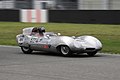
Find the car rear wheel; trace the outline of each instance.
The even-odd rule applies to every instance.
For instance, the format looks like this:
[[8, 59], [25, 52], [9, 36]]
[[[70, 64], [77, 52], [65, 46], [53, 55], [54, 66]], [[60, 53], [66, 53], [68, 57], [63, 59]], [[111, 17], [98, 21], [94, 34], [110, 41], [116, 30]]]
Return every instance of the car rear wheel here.
[[96, 55], [95, 54], [98, 52], [88, 52], [88, 54], [87, 52], [88, 56], [92, 57]]
[[32, 53], [33, 50], [28, 47], [21, 47], [21, 51], [22, 49], [23, 53], [28, 54]]
[[70, 56], [72, 54], [70, 48], [67, 46], [61, 46], [60, 49], [61, 54], [64, 56]]

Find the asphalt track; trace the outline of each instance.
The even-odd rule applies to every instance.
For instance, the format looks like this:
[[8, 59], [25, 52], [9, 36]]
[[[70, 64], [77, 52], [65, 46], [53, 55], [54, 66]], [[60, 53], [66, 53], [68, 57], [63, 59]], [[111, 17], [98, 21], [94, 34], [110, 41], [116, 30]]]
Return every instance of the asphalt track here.
[[99, 53], [94, 57], [89, 57], [86, 55], [82, 55], [70, 57], [62, 57], [52, 53], [35, 52], [32, 54], [23, 54], [20, 49], [19, 47], [1, 46], [0, 47], [0, 80], [120, 80], [120, 55], [115, 55]]

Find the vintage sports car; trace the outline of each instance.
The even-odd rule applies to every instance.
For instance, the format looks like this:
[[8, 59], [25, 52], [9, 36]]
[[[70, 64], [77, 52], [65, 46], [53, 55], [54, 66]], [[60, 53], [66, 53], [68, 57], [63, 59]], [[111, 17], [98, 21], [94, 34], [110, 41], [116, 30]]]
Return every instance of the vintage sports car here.
[[20, 46], [22, 51], [27, 54], [32, 52], [33, 51], [43, 51], [59, 53], [63, 55], [64, 56], [69, 56], [75, 53], [75, 54], [86, 53], [90, 56], [94, 56], [96, 53], [102, 49], [102, 45], [100, 41], [96, 38], [92, 36], [81, 36], [77, 37], [73, 36], [72, 37], [66, 36], [61, 36], [60, 33], [55, 34], [54, 32], [45, 32], [45, 28], [43, 27], [38, 28], [36, 27], [28, 27], [30, 28], [25, 28], [23, 29], [23, 33], [16, 36], [17, 42], [19, 46]]

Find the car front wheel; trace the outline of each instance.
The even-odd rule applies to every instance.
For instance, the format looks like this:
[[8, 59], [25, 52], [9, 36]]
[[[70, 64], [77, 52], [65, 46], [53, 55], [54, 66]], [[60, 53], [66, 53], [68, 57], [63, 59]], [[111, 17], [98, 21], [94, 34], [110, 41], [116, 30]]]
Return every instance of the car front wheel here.
[[70, 56], [72, 54], [70, 48], [67, 46], [61, 46], [60, 49], [61, 54], [64, 56]]
[[23, 53], [28, 54], [32, 53], [33, 50], [28, 47], [21, 47], [21, 51], [22, 49]]

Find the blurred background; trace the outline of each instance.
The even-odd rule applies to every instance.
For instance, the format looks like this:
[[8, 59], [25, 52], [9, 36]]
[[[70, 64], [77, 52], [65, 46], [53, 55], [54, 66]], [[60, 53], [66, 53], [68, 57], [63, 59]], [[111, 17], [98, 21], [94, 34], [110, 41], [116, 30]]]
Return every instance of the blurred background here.
[[59, 10], [63, 9], [61, 10], [119, 10], [120, 8], [120, 0], [0, 0], [0, 9], [50, 9], [55, 10], [55, 9]]

